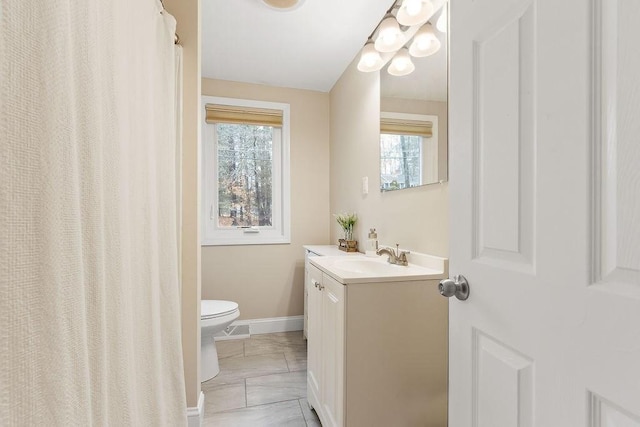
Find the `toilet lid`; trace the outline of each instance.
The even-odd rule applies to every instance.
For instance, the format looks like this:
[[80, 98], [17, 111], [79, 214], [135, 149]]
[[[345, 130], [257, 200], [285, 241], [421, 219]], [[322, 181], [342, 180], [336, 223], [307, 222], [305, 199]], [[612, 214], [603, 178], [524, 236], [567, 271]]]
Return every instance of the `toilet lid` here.
[[237, 310], [238, 310], [238, 305], [236, 302], [221, 300], [201, 300], [201, 319], [205, 319], [219, 317], [227, 315]]

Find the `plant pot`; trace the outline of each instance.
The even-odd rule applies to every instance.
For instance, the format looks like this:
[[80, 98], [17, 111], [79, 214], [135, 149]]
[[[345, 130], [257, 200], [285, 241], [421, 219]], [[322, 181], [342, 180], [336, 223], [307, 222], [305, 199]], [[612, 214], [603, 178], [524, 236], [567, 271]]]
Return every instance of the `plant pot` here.
[[338, 248], [343, 251], [348, 252], [357, 252], [358, 250], [358, 242], [354, 240], [351, 240], [339, 239], [339, 243]]

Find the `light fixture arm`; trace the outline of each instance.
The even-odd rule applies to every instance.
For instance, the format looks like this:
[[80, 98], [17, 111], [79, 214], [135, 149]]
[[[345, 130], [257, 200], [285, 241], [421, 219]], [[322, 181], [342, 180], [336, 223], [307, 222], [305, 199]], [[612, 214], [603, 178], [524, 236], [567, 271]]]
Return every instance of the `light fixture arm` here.
[[381, 24], [385, 17], [389, 16], [387, 15], [392, 15], [393, 10], [399, 7], [398, 3], [402, 0], [395, 0], [393, 4], [391, 6], [386, 12], [383, 18], [383, 19], [381, 19], [368, 37], [367, 42], [373, 39], [373, 37], [376, 32], [379, 28]]

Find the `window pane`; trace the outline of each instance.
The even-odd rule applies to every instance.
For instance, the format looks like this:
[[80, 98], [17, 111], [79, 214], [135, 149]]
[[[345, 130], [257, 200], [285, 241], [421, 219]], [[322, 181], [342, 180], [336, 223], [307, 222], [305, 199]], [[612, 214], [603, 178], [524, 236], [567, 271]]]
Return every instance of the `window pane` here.
[[421, 185], [422, 153], [422, 137], [413, 135], [381, 134], [381, 163], [380, 167], [381, 173], [381, 185], [383, 189], [398, 189], [411, 187]]
[[272, 205], [273, 193], [272, 184], [273, 162], [273, 142], [274, 128], [270, 126], [216, 123], [218, 171], [218, 227], [257, 226], [272, 226]]

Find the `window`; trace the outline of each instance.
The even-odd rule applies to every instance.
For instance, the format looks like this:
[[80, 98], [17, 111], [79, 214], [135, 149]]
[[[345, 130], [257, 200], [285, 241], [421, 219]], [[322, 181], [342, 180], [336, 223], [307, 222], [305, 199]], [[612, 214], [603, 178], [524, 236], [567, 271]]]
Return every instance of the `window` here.
[[422, 185], [422, 143], [423, 137], [418, 135], [390, 134], [380, 134], [380, 143], [381, 163], [380, 167], [381, 175], [381, 186], [383, 190], [402, 189]]
[[202, 103], [205, 120], [203, 131], [202, 238], [202, 245], [270, 244], [290, 243], [289, 145], [289, 104], [203, 96]]
[[437, 117], [424, 115], [381, 112], [380, 131], [380, 187], [382, 191], [402, 189], [423, 185], [428, 183], [437, 182], [438, 168]]

